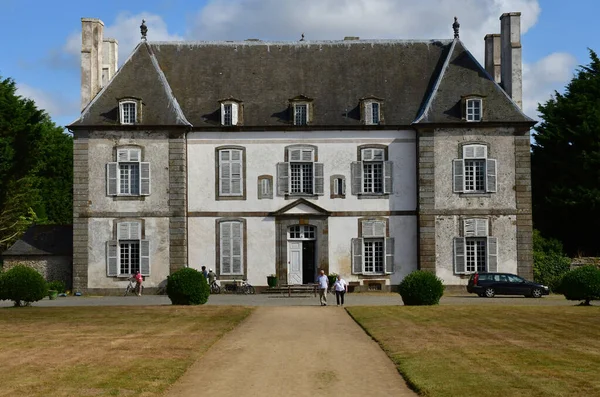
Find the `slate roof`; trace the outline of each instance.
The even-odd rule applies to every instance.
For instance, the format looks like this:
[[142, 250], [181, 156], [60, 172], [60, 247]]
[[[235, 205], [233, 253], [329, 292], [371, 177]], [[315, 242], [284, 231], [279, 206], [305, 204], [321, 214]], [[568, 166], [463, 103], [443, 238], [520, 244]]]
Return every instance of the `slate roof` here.
[[26, 231], [21, 239], [16, 242], [8, 249], [2, 253], [2, 256], [19, 256], [40, 255], [71, 256], [73, 251], [73, 230], [72, 225], [33, 225]]
[[415, 123], [454, 123], [463, 121], [460, 106], [461, 96], [475, 94], [485, 96], [484, 121], [497, 122], [531, 122], [485, 71], [458, 39], [421, 41], [383, 40], [277, 42], [248, 41], [242, 42], [142, 42], [109, 83], [84, 110], [81, 117], [69, 127], [118, 125], [118, 98], [137, 97], [143, 100], [142, 125], [153, 126], [191, 125], [196, 128], [218, 128], [220, 120], [219, 100], [233, 97], [243, 101], [243, 118], [245, 126], [261, 127], [290, 125], [289, 99], [302, 95], [313, 99], [313, 126], [360, 126], [360, 99], [371, 96], [383, 99], [382, 110], [386, 125], [409, 125]]

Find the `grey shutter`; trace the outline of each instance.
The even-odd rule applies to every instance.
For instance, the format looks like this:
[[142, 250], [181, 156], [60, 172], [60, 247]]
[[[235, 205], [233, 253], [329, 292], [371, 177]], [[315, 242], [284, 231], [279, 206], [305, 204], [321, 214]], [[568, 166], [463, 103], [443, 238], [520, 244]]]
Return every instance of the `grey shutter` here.
[[150, 276], [150, 244], [149, 240], [140, 240], [140, 273], [144, 276]]
[[277, 179], [278, 183], [277, 186], [277, 195], [284, 196], [289, 193], [289, 163], [285, 162], [283, 163], [277, 163]]
[[132, 240], [137, 240], [141, 239], [141, 223], [139, 222], [129, 222], [129, 238]]
[[394, 272], [394, 238], [385, 238], [385, 272], [386, 274], [390, 274]]
[[362, 231], [361, 236], [364, 237], [374, 237], [375, 235], [375, 221], [362, 221], [361, 227]]
[[118, 241], [114, 240], [110, 240], [112, 241], [107, 241], [106, 246], [107, 268], [107, 276], [113, 277], [118, 275]]
[[487, 261], [488, 267], [487, 272], [497, 272], [498, 256], [498, 246], [496, 237], [487, 237]]
[[344, 195], [345, 197], [346, 191], [346, 182], [344, 177], [342, 180], [342, 190], [341, 195]]
[[454, 159], [453, 162], [453, 192], [460, 193], [464, 191], [464, 161], [461, 159]]
[[389, 161], [385, 161], [384, 164], [384, 193], [387, 194], [392, 194], [393, 192], [393, 162]]
[[222, 161], [220, 165], [220, 194], [225, 195], [229, 195], [231, 192], [231, 163], [228, 161]]
[[231, 162], [231, 189], [230, 191], [232, 195], [242, 195], [242, 164], [239, 162]]
[[476, 224], [477, 219], [465, 219], [464, 221], [463, 236], [466, 237], [472, 237], [476, 236], [476, 228], [477, 222]]
[[384, 221], [374, 221], [373, 224], [373, 237], [385, 237], [386, 235], [386, 222]]
[[113, 196], [118, 194], [118, 162], [111, 162], [106, 164], [106, 177], [107, 195]]
[[324, 167], [323, 163], [314, 163], [314, 194], [319, 195], [323, 195], [324, 193]]
[[372, 102], [366, 102], [364, 106], [364, 116], [365, 124], [368, 125], [372, 125], [373, 123], [373, 113]]
[[129, 161], [134, 162], [139, 162], [141, 157], [141, 150], [139, 149], [129, 149]]
[[352, 179], [351, 192], [352, 195], [358, 195], [362, 194], [362, 162], [351, 162], [351, 177]]
[[466, 269], [466, 265], [465, 260], [466, 262], [465, 251], [465, 238], [459, 237], [454, 238], [454, 256], [455, 274], [464, 274]]
[[488, 159], [486, 162], [487, 184], [487, 192], [497, 192], [497, 163], [495, 159]]
[[221, 274], [231, 274], [231, 253], [232, 249], [231, 244], [231, 234], [232, 222], [222, 222], [220, 225], [220, 242], [221, 270]]
[[488, 235], [488, 220], [486, 219], [475, 219], [475, 235], [479, 237], [487, 237]]
[[130, 223], [128, 222], [119, 222], [117, 225], [117, 240], [127, 240], [131, 239], [130, 234]]
[[151, 190], [150, 175], [150, 162], [140, 162], [140, 195], [150, 195]]
[[362, 254], [363, 248], [363, 238], [352, 238], [352, 274], [362, 274], [363, 268], [363, 258]]
[[231, 222], [232, 234], [232, 249], [231, 253], [232, 273], [235, 274], [243, 274], [242, 263], [242, 222]]
[[117, 152], [117, 161], [122, 162], [126, 162], [130, 161], [129, 158], [129, 150], [127, 149], [118, 149]]

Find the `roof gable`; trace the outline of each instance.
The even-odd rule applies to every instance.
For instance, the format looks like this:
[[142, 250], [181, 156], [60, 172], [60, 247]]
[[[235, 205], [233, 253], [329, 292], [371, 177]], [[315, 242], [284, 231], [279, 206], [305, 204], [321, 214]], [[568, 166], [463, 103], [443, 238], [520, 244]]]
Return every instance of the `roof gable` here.
[[142, 102], [142, 119], [140, 125], [190, 125], [183, 113], [150, 47], [146, 42], [142, 42], [134, 50], [132, 54], [109, 82], [83, 110], [80, 118], [71, 126], [86, 125], [100, 126], [105, 125], [119, 125], [119, 117], [118, 100], [122, 98], [139, 98]]
[[532, 122], [533, 120], [526, 116], [516, 104], [492, 78], [466, 48], [460, 40], [455, 39], [453, 43], [436, 82], [415, 123], [442, 123], [463, 122], [462, 99], [468, 96], [484, 97], [483, 122]]
[[297, 216], [301, 215], [318, 216], [329, 216], [329, 212], [317, 205], [305, 199], [301, 198], [293, 202], [270, 214], [270, 216]]

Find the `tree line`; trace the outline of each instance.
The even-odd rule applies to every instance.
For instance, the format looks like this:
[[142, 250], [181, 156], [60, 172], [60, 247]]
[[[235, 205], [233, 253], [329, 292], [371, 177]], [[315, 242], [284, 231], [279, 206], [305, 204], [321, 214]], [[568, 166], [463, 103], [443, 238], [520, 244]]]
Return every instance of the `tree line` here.
[[37, 108], [33, 100], [18, 96], [15, 80], [0, 77], [0, 252], [4, 251], [17, 240], [32, 223], [43, 224], [72, 224], [72, 203], [73, 169], [72, 154], [73, 142], [72, 137], [64, 132], [63, 128], [56, 125], [45, 111]]

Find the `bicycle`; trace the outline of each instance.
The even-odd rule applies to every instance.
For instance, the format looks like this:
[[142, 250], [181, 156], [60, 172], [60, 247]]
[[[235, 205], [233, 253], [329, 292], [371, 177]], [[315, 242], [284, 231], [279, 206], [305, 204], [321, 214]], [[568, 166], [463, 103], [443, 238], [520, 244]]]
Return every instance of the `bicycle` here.
[[215, 278], [210, 285], [210, 293], [213, 294], [220, 294], [221, 290], [221, 288], [217, 283]]
[[[137, 281], [136, 283], [134, 279], [136, 278], [132, 277], [128, 279], [129, 283], [126, 288], [125, 291], [124, 296], [126, 296], [130, 293], [135, 294], [133, 295], [138, 295]], [[140, 285], [141, 290], [140, 293], [143, 292], [143, 285]]]
[[248, 283], [247, 279], [243, 279], [239, 284], [236, 280], [233, 280], [233, 283], [229, 283], [224, 285], [224, 292], [232, 293], [245, 294], [255, 294], [255, 289], [252, 285]]

